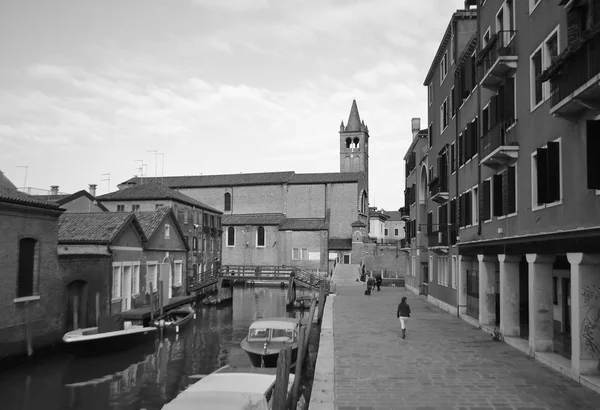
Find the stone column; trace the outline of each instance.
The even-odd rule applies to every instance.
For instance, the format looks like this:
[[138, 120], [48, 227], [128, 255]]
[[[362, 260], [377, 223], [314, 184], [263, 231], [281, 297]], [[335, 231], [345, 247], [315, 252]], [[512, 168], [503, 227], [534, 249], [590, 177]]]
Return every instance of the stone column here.
[[500, 263], [500, 332], [504, 337], [519, 336], [520, 332], [520, 321], [519, 306], [520, 302], [519, 295], [519, 262], [521, 257], [517, 255], [498, 254], [498, 259]]
[[553, 349], [553, 284], [553, 269], [554, 255], [527, 254], [526, 258], [529, 265], [528, 291], [529, 307], [529, 342], [530, 352], [551, 352]]
[[467, 288], [466, 273], [467, 269], [471, 267], [472, 261], [472, 256], [459, 255], [458, 258], [459, 262], [458, 271], [457, 283], [458, 299], [458, 304], [459, 316], [466, 315], [467, 295]]
[[495, 294], [494, 290], [495, 282], [495, 264], [497, 260], [497, 256], [485, 255], [478, 255], [479, 267], [479, 320], [480, 326], [489, 325], [495, 326]]
[[571, 265], [571, 324], [572, 346], [572, 372], [574, 377], [597, 373], [600, 356], [600, 254], [568, 253], [567, 257]]

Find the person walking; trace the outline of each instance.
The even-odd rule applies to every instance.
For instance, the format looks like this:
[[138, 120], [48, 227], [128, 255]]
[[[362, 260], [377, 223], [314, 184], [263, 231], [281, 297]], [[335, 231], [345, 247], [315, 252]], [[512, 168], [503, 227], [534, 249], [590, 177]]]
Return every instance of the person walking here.
[[402, 332], [402, 338], [405, 339], [406, 335], [406, 322], [407, 322], [411, 312], [410, 306], [406, 302], [407, 297], [402, 297], [401, 301], [397, 309], [397, 317], [400, 321]]
[[375, 281], [377, 289], [377, 291], [380, 291], [380, 287], [382, 283], [382, 278], [381, 274], [378, 274], [376, 277]]

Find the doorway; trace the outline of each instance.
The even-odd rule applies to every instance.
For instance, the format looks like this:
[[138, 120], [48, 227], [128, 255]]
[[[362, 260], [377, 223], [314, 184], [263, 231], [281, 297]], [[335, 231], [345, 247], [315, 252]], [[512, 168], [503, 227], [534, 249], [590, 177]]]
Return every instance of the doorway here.
[[351, 254], [346, 253], [346, 254], [343, 255], [343, 263], [346, 264], [350, 264], [351, 262]]
[[467, 269], [466, 274], [467, 294], [467, 298], [466, 314], [474, 318], [479, 319], [479, 278], [478, 271], [471, 269]]
[[570, 335], [571, 333], [571, 309], [570, 302], [571, 304], [570, 290], [571, 286], [570, 282], [570, 278], [562, 278], [562, 303], [563, 307], [562, 311], [563, 327], [563, 333]]
[[126, 311], [131, 309], [132, 285], [132, 266], [123, 265], [122, 288], [122, 306], [121, 310]]
[[67, 293], [68, 297], [67, 308], [66, 327], [67, 331], [74, 330], [87, 327], [88, 322], [87, 318], [88, 312], [87, 282], [82, 280], [77, 280], [70, 282], [67, 286]]

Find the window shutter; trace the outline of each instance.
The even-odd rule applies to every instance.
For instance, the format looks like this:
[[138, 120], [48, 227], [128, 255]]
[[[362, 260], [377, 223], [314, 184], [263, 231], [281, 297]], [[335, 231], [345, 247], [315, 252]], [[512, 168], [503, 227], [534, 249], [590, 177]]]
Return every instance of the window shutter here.
[[456, 198], [455, 198], [451, 200], [450, 205], [450, 222], [452, 225], [456, 224]]
[[505, 118], [505, 107], [506, 91], [506, 87], [503, 85], [498, 88], [497, 105], [497, 117], [498, 121], [503, 121]]
[[510, 124], [514, 123], [515, 113], [515, 86], [514, 77], [510, 77], [506, 79], [506, 86], [504, 100], [504, 119]]
[[511, 214], [516, 212], [516, 171], [516, 166], [512, 166], [507, 169], [508, 181], [508, 207], [507, 214]]
[[490, 128], [491, 128], [496, 125], [496, 124], [498, 120], [498, 95], [494, 95], [491, 99], [490, 106], [490, 117], [489, 124]]
[[498, 174], [493, 176], [493, 216], [502, 216], [503, 212], [502, 208], [503, 202], [502, 195], [503, 191], [502, 182], [502, 174]]
[[600, 189], [600, 166], [598, 160], [598, 156], [600, 153], [600, 121], [587, 121], [587, 189]]
[[543, 148], [538, 148], [536, 153], [536, 157], [537, 179], [537, 204], [539, 205], [544, 204], [548, 202], [547, 197], [547, 167], [548, 163], [547, 158], [547, 149]]
[[468, 123], [466, 128], [465, 135], [465, 162], [472, 157], [472, 123]]
[[464, 200], [465, 196], [463, 195], [462, 194], [459, 198], [459, 226], [461, 227], [465, 226], [465, 214], [466, 216], [465, 209]]
[[472, 128], [472, 154], [474, 155], [478, 153], [479, 131], [479, 129], [478, 118], [475, 118]]
[[548, 203], [560, 200], [560, 142], [548, 142], [547, 155], [547, 201]]
[[483, 220], [489, 220], [491, 216], [491, 211], [490, 192], [491, 194], [490, 180], [487, 180], [483, 181], [483, 210], [482, 214], [483, 216]]
[[509, 192], [510, 190], [509, 185], [508, 170], [502, 171], [502, 215], [506, 215], [509, 213], [508, 208], [509, 210]]
[[432, 232], [433, 217], [433, 213], [431, 212], [430, 211], [427, 215], [427, 233], [429, 236]]
[[469, 226], [472, 222], [472, 204], [471, 191], [469, 191], [469, 192], [465, 194], [465, 224]]

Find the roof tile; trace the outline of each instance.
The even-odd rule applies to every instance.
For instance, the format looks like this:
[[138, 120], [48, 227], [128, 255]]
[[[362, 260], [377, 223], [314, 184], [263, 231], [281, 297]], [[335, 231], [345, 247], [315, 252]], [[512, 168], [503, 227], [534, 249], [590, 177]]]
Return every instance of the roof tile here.
[[65, 211], [59, 207], [60, 205], [35, 198], [15, 190], [3, 187], [0, 187], [0, 202], [17, 204], [47, 209]]
[[112, 242], [121, 231], [125, 225], [132, 222], [142, 237], [142, 241], [146, 240], [144, 233], [133, 213], [123, 212], [100, 212], [96, 213], [65, 213], [60, 216], [59, 221], [58, 243], [85, 243], [108, 244]]

